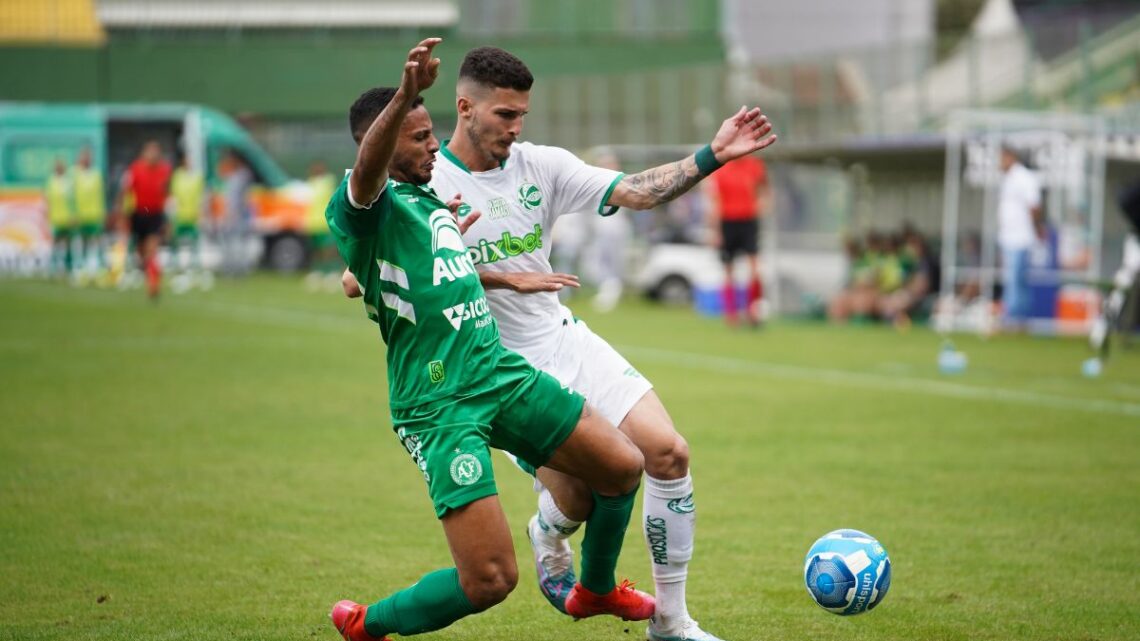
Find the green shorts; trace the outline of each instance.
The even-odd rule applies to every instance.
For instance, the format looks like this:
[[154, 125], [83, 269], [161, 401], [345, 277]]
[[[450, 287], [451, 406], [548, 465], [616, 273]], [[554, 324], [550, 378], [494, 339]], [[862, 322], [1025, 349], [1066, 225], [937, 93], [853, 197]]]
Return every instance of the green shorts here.
[[192, 240], [196, 240], [200, 234], [196, 223], [182, 222], [177, 222], [175, 228], [174, 236], [178, 239]]
[[104, 228], [103, 222], [84, 222], [79, 224], [79, 234], [85, 238], [90, 238], [102, 235]]
[[424, 476], [437, 518], [442, 518], [448, 511], [497, 493], [492, 466], [490, 448], [503, 449], [534, 468], [543, 465], [575, 429], [585, 402], [581, 395], [563, 386], [553, 377], [534, 368], [520, 355], [504, 349], [489, 386], [479, 391], [444, 399], [418, 407], [392, 411], [393, 429]]

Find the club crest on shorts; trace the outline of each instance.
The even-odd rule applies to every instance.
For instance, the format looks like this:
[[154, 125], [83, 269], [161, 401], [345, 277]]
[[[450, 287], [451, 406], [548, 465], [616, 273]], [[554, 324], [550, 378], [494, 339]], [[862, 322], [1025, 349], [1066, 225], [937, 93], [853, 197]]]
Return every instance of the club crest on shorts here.
[[452, 479], [457, 485], [464, 486], [472, 485], [481, 478], [483, 470], [480, 462], [475, 456], [469, 453], [460, 453], [452, 461], [450, 465], [450, 474]]

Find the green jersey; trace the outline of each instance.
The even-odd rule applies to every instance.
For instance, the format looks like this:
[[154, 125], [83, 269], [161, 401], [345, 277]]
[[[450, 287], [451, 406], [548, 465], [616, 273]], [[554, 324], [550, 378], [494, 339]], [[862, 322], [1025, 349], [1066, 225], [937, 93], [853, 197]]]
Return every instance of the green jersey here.
[[326, 208], [326, 219], [343, 259], [361, 286], [367, 315], [379, 324], [382, 338], [388, 347], [387, 356], [390, 408], [401, 409], [422, 405], [445, 396], [478, 392], [490, 387], [501, 349], [497, 326], [490, 313], [484, 291], [451, 212], [430, 188], [390, 180], [375, 203], [365, 209], [350, 202], [347, 173]]

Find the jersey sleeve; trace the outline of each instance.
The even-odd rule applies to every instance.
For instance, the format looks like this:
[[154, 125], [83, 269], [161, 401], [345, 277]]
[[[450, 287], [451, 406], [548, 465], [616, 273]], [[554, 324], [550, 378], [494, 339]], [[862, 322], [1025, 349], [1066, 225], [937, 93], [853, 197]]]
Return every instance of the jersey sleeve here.
[[368, 276], [374, 262], [374, 257], [385, 215], [390, 212], [392, 207], [393, 191], [390, 183], [385, 186], [376, 201], [368, 209], [361, 209], [354, 206], [348, 195], [348, 180], [346, 176], [330, 199], [325, 213], [327, 223], [340, 255], [363, 288], [370, 281]]
[[624, 174], [618, 171], [589, 165], [567, 150], [555, 147], [536, 147], [542, 159], [544, 170], [554, 188], [554, 205], [550, 210], [553, 219], [563, 214], [588, 211], [607, 216], [617, 211], [618, 207], [608, 207], [606, 203]]
[[373, 236], [378, 232], [380, 218], [391, 208], [391, 195], [390, 182], [385, 184], [377, 198], [374, 202], [366, 206], [359, 205], [351, 198], [349, 177], [347, 174], [331, 198], [325, 212], [330, 230], [337, 239], [358, 239]]

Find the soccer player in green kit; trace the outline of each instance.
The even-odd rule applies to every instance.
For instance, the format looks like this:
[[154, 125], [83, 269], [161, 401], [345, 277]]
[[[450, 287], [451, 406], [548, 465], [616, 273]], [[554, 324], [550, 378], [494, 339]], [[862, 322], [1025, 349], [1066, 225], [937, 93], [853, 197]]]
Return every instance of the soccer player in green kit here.
[[361, 290], [368, 315], [379, 324], [387, 349], [390, 407], [394, 430], [423, 475], [456, 566], [431, 572], [412, 585], [367, 607], [348, 600], [336, 603], [329, 616], [346, 641], [372, 641], [393, 633], [405, 636], [440, 629], [463, 617], [500, 603], [517, 584], [518, 571], [508, 525], [496, 492], [489, 447], [500, 448], [537, 467], [544, 465], [581, 479], [593, 490], [595, 504], [583, 543], [581, 584], [605, 598], [595, 613], [644, 620], [653, 614], [654, 599], [627, 584], [615, 585], [614, 570], [642, 471], [643, 457], [631, 441], [593, 411], [579, 395], [501, 346], [497, 327], [450, 207], [427, 186], [439, 146], [419, 94], [435, 82], [440, 59], [430, 57], [440, 38], [428, 38], [409, 51], [399, 89], [369, 89], [350, 110], [350, 125], [359, 150], [355, 164], [331, 199], [325, 214], [340, 252]]

